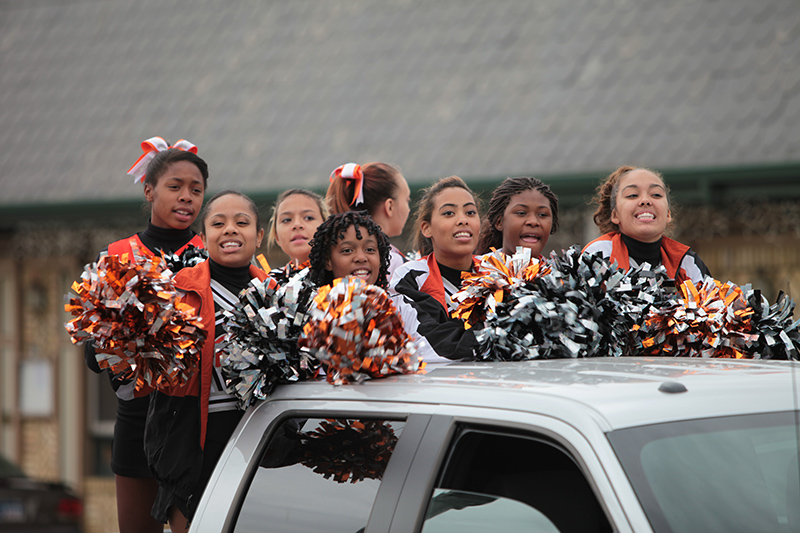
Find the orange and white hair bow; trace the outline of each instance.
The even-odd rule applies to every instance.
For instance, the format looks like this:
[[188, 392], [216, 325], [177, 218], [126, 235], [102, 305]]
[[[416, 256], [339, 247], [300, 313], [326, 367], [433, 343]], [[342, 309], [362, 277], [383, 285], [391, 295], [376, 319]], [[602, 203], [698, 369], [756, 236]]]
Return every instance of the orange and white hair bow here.
[[329, 181], [332, 182], [337, 178], [354, 180], [355, 184], [353, 199], [350, 203], [351, 206], [356, 206], [364, 203], [363, 186], [363, 174], [360, 165], [353, 163], [348, 163], [338, 167], [330, 175]]
[[134, 183], [141, 183], [145, 177], [147, 166], [155, 155], [159, 152], [173, 148], [197, 154], [198, 148], [190, 142], [182, 139], [177, 142], [172, 146], [168, 146], [167, 142], [162, 137], [156, 136], [141, 142], [141, 147], [144, 152], [129, 170], [126, 174], [134, 176]]

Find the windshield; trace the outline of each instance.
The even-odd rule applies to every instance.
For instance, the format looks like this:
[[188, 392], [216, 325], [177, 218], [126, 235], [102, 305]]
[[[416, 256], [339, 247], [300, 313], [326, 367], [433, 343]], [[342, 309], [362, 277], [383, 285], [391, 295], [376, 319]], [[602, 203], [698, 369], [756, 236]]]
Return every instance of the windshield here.
[[609, 439], [626, 472], [654, 530], [658, 532], [707, 532], [800, 531], [800, 476], [798, 472], [798, 431], [794, 412], [785, 412], [687, 421], [618, 430], [609, 434]]

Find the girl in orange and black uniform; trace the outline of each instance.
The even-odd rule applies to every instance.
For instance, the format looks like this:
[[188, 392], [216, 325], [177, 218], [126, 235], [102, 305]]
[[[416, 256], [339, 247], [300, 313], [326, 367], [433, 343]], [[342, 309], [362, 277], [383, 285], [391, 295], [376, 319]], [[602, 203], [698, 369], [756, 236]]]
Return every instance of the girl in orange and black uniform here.
[[423, 259], [404, 263], [394, 273], [390, 282], [390, 289], [407, 331], [421, 337], [420, 352], [426, 362], [434, 363], [471, 357], [476, 338], [473, 329], [465, 330], [463, 321], [450, 316], [457, 307], [451, 296], [460, 289], [462, 272], [472, 272], [474, 265], [474, 253], [480, 230], [480, 219], [477, 200], [467, 185], [456, 175], [441, 180], [423, 191], [417, 211], [414, 229], [415, 246], [423, 255]]
[[202, 216], [202, 238], [209, 255], [207, 261], [178, 272], [174, 279], [175, 286], [183, 292], [182, 300], [196, 309], [206, 334], [199, 361], [188, 382], [179, 386], [158, 388], [151, 397], [145, 434], [145, 450], [148, 462], [159, 483], [158, 495], [152, 511], [156, 519], [169, 522], [172, 533], [187, 530], [209, 478], [226, 444], [243, 414], [238, 408], [236, 398], [226, 392], [215, 340], [224, 334], [224, 311], [232, 309], [238, 302], [238, 295], [253, 278], [266, 279], [267, 274], [251, 264], [254, 253], [261, 243], [264, 234], [256, 206], [246, 195], [233, 191], [222, 191], [208, 202]]
[[646, 262], [653, 266], [663, 265], [669, 277], [678, 286], [688, 279], [698, 285], [711, 272], [698, 255], [688, 246], [664, 235], [672, 221], [672, 215], [668, 187], [661, 174], [649, 169], [630, 166], [622, 166], [616, 170], [598, 187], [596, 196], [593, 201], [598, 206], [593, 218], [599, 229], [606, 234], [591, 242], [584, 248], [583, 253], [599, 253], [617, 263], [620, 269], [626, 270]]
[[[135, 246], [142, 254], [181, 253], [190, 246], [203, 247], [202, 240], [189, 228], [200, 212], [208, 177], [208, 165], [195, 153], [197, 149], [185, 140], [175, 144], [181, 148], [169, 148], [164, 140], [156, 137], [142, 144], [161, 149], [145, 152], [150, 154], [140, 167], [147, 170], [145, 174], [130, 172], [135, 175], [135, 182], [144, 181], [144, 196], [150, 204], [151, 215], [146, 229], [142, 232], [110, 244], [106, 251], [110, 254], [132, 253]], [[118, 398], [113, 440], [111, 468], [115, 475], [118, 523], [120, 533], [162, 532], [163, 524], [153, 519], [150, 514], [158, 486], [148, 467], [143, 448], [144, 427], [149, 403], [149, 396], [134, 398], [133, 383], [111, 379]], [[93, 345], [86, 343], [85, 356], [88, 367], [98, 373], [102, 371], [98, 365]]]

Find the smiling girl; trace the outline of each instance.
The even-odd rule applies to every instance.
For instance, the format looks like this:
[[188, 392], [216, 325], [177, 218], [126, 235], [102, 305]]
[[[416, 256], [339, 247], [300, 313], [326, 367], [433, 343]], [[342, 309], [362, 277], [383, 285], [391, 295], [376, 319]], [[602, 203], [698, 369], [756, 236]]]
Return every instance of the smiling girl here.
[[[287, 277], [300, 268], [308, 259], [311, 248], [310, 243], [317, 228], [328, 216], [327, 206], [320, 196], [313, 192], [303, 189], [291, 189], [282, 193], [278, 198], [273, 208], [269, 226], [268, 239], [268, 247], [277, 244], [290, 260], [284, 268], [283, 277]], [[274, 278], [278, 273], [272, 272]]]
[[152, 515], [161, 522], [169, 521], [172, 532], [186, 531], [215, 464], [242, 415], [235, 397], [225, 392], [225, 383], [220, 372], [219, 353], [215, 352], [215, 340], [225, 333], [222, 325], [224, 311], [233, 309], [238, 301], [238, 294], [253, 278], [266, 279], [266, 273], [251, 264], [254, 253], [261, 243], [264, 233], [255, 204], [246, 195], [228, 190], [219, 193], [208, 202], [202, 216], [202, 238], [209, 254], [208, 260], [193, 267], [180, 270], [174, 278], [175, 286], [184, 293], [182, 300], [196, 309], [207, 334], [198, 365], [191, 379], [184, 385], [160, 389], [152, 394], [145, 435], [145, 449], [149, 464], [160, 483]]
[[550, 235], [558, 231], [558, 199], [548, 186], [536, 178], [526, 177], [508, 177], [495, 189], [489, 204], [489, 209], [483, 223], [478, 248], [478, 254], [489, 253], [492, 248], [503, 251], [506, 255], [513, 255], [518, 247], [530, 248], [532, 257], [541, 256]]
[[665, 233], [672, 220], [668, 187], [660, 174], [652, 170], [630, 166], [622, 166], [612, 173], [598, 188], [593, 202], [598, 206], [593, 217], [596, 225], [604, 235], [588, 244], [584, 249], [583, 253], [600, 253], [605, 257], [617, 262], [619, 268], [625, 270], [647, 262], [653, 266], [662, 265], [666, 268], [668, 276], [678, 285], [687, 279], [697, 283], [710, 274], [706, 265], [688, 246], [666, 237]]
[[386, 288], [390, 254], [390, 243], [378, 225], [364, 212], [355, 212], [351, 211], [331, 216], [318, 227], [311, 244], [309, 280], [317, 285], [329, 285], [334, 279], [350, 276], [358, 277], [371, 284]]
[[[425, 258], [404, 264], [393, 274], [390, 287], [407, 306], [399, 306], [408, 331], [424, 338], [429, 345], [423, 348], [423, 354], [429, 347], [441, 359], [459, 359], [471, 356], [475, 338], [473, 330], [465, 330], [461, 320], [451, 318], [451, 314], [457, 307], [451, 299], [452, 295], [460, 289], [462, 271], [471, 271], [480, 228], [479, 206], [474, 194], [459, 177], [452, 176], [439, 181], [424, 191], [418, 205], [414, 229], [415, 246]], [[429, 356], [423, 355], [428, 362], [432, 360]]]

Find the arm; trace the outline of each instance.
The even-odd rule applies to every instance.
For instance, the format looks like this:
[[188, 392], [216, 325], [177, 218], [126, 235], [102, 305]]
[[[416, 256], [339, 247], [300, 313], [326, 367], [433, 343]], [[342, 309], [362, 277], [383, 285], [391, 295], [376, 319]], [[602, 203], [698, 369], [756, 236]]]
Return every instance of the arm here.
[[409, 333], [414, 331], [426, 340], [438, 356], [452, 360], [457, 359], [472, 358], [475, 341], [474, 330], [465, 330], [463, 321], [450, 317], [442, 305], [434, 298], [428, 294], [419, 290], [414, 280], [404, 276], [396, 285], [394, 289], [402, 298], [402, 304], [397, 305]]

